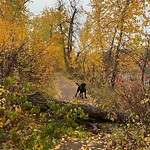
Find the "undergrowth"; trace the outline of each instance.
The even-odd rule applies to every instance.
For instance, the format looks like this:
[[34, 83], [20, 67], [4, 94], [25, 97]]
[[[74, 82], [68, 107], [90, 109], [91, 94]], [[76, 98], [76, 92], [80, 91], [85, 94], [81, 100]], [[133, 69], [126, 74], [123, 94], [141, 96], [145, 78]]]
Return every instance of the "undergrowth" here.
[[125, 112], [129, 114], [130, 115], [130, 119], [125, 125], [117, 126], [116, 128], [112, 128], [111, 130], [112, 136], [111, 135], [112, 141], [112, 145], [116, 147], [118, 150], [122, 149], [126, 149], [133, 150], [138, 149], [147, 150], [150, 146], [150, 126], [149, 128], [150, 120], [150, 102], [149, 87], [140, 83], [136, 82], [132, 82], [132, 84], [118, 85], [118, 87], [114, 90], [108, 87], [104, 86], [103, 86], [99, 88], [95, 86], [89, 86], [88, 92], [95, 98], [97, 103], [97, 107], [101, 109], [106, 109], [113, 112]]
[[[49, 107], [49, 112], [41, 112], [40, 106], [35, 106], [30, 102], [28, 100], [28, 96], [30, 93], [30, 83], [20, 83], [13, 79], [9, 77], [4, 80], [3, 84], [0, 88], [0, 149], [18, 149], [22, 150], [27, 149], [42, 149], [46, 150], [53, 148], [57, 145], [59, 140], [65, 135], [72, 137], [82, 138], [86, 137], [88, 133], [84, 132], [84, 128], [75, 122], [76, 118], [78, 117], [86, 119], [87, 117], [81, 108], [75, 109], [71, 109], [71, 105], [65, 105], [61, 107], [53, 101], [49, 100], [47, 103], [47, 107]], [[76, 132], [80, 130], [82, 132]]]

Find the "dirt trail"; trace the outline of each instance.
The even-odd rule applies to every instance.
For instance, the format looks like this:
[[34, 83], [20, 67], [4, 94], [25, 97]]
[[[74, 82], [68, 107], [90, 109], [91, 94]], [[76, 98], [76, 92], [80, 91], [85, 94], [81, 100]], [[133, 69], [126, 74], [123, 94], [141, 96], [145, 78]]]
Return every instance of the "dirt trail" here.
[[[77, 86], [74, 81], [71, 80], [67, 78], [63, 75], [61, 73], [57, 73], [56, 76], [55, 87], [56, 85], [56, 98], [63, 101], [73, 102], [73, 103], [78, 101], [81, 104], [91, 105], [94, 106], [95, 104], [95, 103], [94, 99], [90, 97], [91, 96], [87, 94], [87, 99], [81, 99], [79, 96], [79, 95], [75, 98], [74, 96], [76, 92], [77, 88]], [[111, 148], [108, 148], [107, 145], [108, 139], [104, 139], [101, 133], [97, 135], [93, 135], [93, 136], [88, 138], [81, 141], [78, 139], [73, 140], [66, 137], [62, 138], [59, 145], [60, 146], [55, 149], [59, 150], [107, 150], [105, 149], [110, 150], [110, 149], [112, 150], [112, 146]], [[87, 88], [88, 90], [88, 87]]]
[[87, 94], [87, 99], [83, 98], [85, 99], [81, 99], [78, 94], [76, 98], [75, 99], [75, 94], [77, 90], [77, 86], [74, 81], [71, 80], [67, 78], [60, 73], [56, 73], [56, 80], [55, 84], [57, 92], [56, 90], [57, 95], [56, 93], [56, 98], [63, 101], [74, 102], [80, 100], [78, 101], [82, 104], [90, 105], [94, 105], [95, 104], [95, 100], [94, 99], [90, 97], [91, 96]]

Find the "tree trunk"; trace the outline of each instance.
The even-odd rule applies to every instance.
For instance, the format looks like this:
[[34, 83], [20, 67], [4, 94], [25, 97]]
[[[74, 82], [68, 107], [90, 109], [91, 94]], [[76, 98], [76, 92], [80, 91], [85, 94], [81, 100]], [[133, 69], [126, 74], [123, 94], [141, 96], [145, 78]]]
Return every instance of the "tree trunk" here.
[[68, 69], [70, 70], [72, 66], [71, 61], [71, 57], [70, 56], [72, 52], [73, 46], [73, 38], [74, 26], [74, 22], [75, 16], [78, 11], [77, 12], [77, 8], [74, 8], [74, 11], [71, 17], [71, 20], [69, 24], [68, 40], [67, 47], [68, 48], [67, 55], [67, 59], [69, 64], [69, 68]]
[[118, 73], [119, 57], [119, 52], [120, 54], [119, 46], [118, 46], [115, 57], [114, 69], [113, 69], [111, 81], [111, 86], [114, 90], [115, 86]]
[[[129, 116], [128, 115], [124, 113], [116, 112], [116, 113], [104, 110], [90, 106], [84, 105], [79, 105], [68, 102], [59, 101], [57, 100], [52, 100], [56, 102], [55, 103], [60, 105], [63, 106], [67, 104], [71, 104], [73, 109], [75, 108], [79, 108], [79, 107], [83, 110], [85, 114], [88, 114], [89, 119], [85, 121], [88, 122], [86, 121], [90, 122], [96, 122], [94, 123], [103, 122], [111, 122], [124, 123], [128, 120]], [[39, 105], [41, 107], [41, 111], [45, 112], [46, 111], [50, 110], [50, 109], [47, 105], [47, 100], [50, 100], [44, 96], [41, 92], [37, 92], [31, 95], [28, 95], [28, 101], [32, 102], [33, 105]]]
[[126, 4], [123, 11], [121, 15], [121, 20], [120, 20], [122, 24], [120, 27], [120, 31], [118, 43], [116, 50], [114, 66], [112, 74], [111, 83], [111, 87], [114, 89], [116, 82], [116, 80], [118, 75], [119, 67], [118, 69], [119, 64], [119, 60], [120, 48], [123, 36], [124, 25], [125, 19], [125, 15], [128, 7], [130, 3], [130, 1], [128, 0], [126, 0]]

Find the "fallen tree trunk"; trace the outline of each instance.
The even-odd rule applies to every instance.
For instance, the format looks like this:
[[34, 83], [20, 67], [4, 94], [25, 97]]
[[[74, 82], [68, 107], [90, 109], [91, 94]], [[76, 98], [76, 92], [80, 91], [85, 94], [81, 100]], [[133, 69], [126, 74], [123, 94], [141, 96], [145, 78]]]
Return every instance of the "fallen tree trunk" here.
[[[79, 108], [79, 107], [83, 110], [86, 115], [87, 113], [89, 118], [88, 121], [91, 122], [110, 122], [125, 123], [128, 119], [129, 116], [127, 114], [119, 112], [112, 112], [104, 110], [90, 106], [82, 105], [75, 104], [71, 103], [72, 104], [72, 108]], [[55, 100], [55, 103], [60, 105], [64, 105], [70, 103], [68, 102], [59, 101]]]
[[[72, 108], [79, 108], [79, 107], [83, 110], [85, 114], [88, 114], [88, 117], [89, 119], [85, 121], [94, 122], [111, 122], [124, 123], [129, 119], [129, 115], [128, 115], [124, 113], [116, 112], [116, 113], [104, 110], [90, 106], [74, 104], [74, 103], [67, 102], [55, 100], [52, 100], [55, 101], [55, 103], [63, 106], [69, 103], [72, 105]], [[48, 111], [49, 109], [48, 105], [47, 107], [47, 102], [48, 100], [53, 101], [50, 99], [46, 97], [40, 92], [37, 92], [31, 95], [28, 95], [28, 101], [32, 102], [33, 105], [39, 105], [41, 107], [41, 111]]]

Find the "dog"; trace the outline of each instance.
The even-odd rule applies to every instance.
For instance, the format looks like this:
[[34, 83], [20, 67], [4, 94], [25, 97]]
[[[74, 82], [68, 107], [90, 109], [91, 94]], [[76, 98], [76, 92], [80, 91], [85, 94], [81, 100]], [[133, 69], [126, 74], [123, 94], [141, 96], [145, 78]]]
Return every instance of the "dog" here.
[[[86, 96], [86, 84], [85, 83], [82, 83], [80, 86], [78, 83], [76, 83], [78, 85], [77, 92], [76, 91], [75, 98], [77, 95], [79, 93], [80, 97], [82, 97], [83, 100], [83, 93], [84, 93], [85, 97], [87, 99], [87, 96]], [[80, 93], [79, 92], [80, 92]]]

